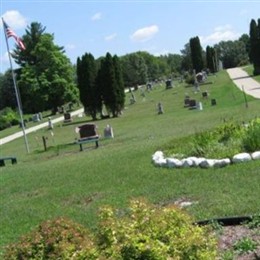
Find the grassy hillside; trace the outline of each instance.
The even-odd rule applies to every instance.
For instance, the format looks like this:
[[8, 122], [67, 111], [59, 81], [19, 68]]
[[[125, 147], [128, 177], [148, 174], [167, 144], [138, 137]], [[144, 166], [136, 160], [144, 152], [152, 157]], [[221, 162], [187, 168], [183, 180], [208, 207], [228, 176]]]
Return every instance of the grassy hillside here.
[[[21, 235], [32, 229], [42, 221], [59, 216], [66, 216], [90, 228], [95, 227], [97, 213], [100, 205], [107, 204], [122, 208], [126, 206], [129, 199], [137, 197], [147, 197], [151, 202], [163, 204], [172, 203], [180, 199], [186, 199], [196, 202], [191, 207], [187, 208], [188, 212], [198, 219], [259, 213], [259, 203], [260, 198], [259, 187], [260, 178], [259, 174], [260, 160], [240, 165], [232, 165], [226, 168], [205, 170], [192, 168], [188, 169], [175, 169], [156, 168], [151, 162], [152, 154], [174, 140], [203, 130], [212, 128], [225, 120], [232, 119], [241, 122], [245, 122], [255, 117], [260, 117], [260, 104], [258, 100], [248, 96], [249, 108], [245, 107], [243, 95], [230, 80], [226, 72], [222, 71], [215, 76], [211, 75], [207, 81], [213, 83], [202, 85], [200, 93], [194, 93], [194, 89], [174, 81], [174, 88], [166, 90], [165, 85], [156, 85], [152, 91], [145, 93], [145, 99], [141, 95], [141, 91], [134, 92], [137, 102], [130, 106], [128, 93], [126, 99], [126, 107], [121, 117], [95, 121], [102, 136], [103, 130], [107, 124], [111, 124], [116, 138], [107, 140], [101, 138], [100, 147], [96, 150], [93, 144], [84, 145], [84, 151], [80, 153], [78, 145], [72, 144], [76, 136], [75, 127], [91, 120], [87, 117], [75, 118], [71, 124], [64, 125], [61, 123], [54, 126], [53, 135], [46, 128], [28, 135], [30, 154], [26, 153], [23, 137], [0, 147], [0, 156], [16, 155], [19, 163], [15, 165], [8, 164], [0, 169], [1, 179], [0, 186], [1, 208], [0, 218], [1, 232], [0, 242], [1, 246], [15, 240]], [[185, 93], [203, 103], [203, 111], [189, 110], [183, 106]], [[162, 102], [165, 114], [157, 115], [157, 102]], [[43, 150], [42, 136], [48, 137], [48, 151]], [[203, 99], [201, 93], [206, 90], [210, 93], [209, 99]], [[211, 106], [210, 98], [216, 98], [217, 106]]]

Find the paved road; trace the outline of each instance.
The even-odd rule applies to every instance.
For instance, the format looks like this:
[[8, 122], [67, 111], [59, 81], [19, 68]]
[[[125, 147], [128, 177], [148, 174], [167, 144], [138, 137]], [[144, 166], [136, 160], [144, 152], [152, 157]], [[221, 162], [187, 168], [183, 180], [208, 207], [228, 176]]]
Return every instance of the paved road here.
[[[18, 138], [23, 136], [23, 131], [20, 131], [16, 133], [1, 139], [0, 140], [0, 145], [4, 144]], [[25, 128], [25, 133], [27, 134], [35, 131], [45, 127], [48, 127], [48, 122], [44, 122], [44, 123], [36, 125], [36, 126], [26, 129]], [[71, 111], [71, 116], [75, 116], [84, 112], [83, 108], [76, 111], [72, 112]], [[54, 123], [60, 122], [64, 120], [64, 116], [62, 116], [57, 118], [56, 118], [51, 121]]]
[[243, 90], [244, 88], [245, 93], [252, 96], [256, 98], [260, 98], [260, 83], [251, 78], [245, 71], [240, 68], [230, 68], [232, 69], [227, 69], [227, 71], [230, 77], [240, 90], [244, 91]]

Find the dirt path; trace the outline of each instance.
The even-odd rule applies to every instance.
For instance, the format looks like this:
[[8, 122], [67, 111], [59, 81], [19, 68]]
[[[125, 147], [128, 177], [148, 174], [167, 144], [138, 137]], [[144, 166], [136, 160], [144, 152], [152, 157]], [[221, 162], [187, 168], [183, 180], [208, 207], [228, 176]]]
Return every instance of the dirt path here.
[[260, 83], [251, 78], [243, 69], [239, 68], [230, 68], [232, 69], [227, 69], [227, 71], [230, 77], [240, 90], [244, 90], [247, 94], [260, 99]]

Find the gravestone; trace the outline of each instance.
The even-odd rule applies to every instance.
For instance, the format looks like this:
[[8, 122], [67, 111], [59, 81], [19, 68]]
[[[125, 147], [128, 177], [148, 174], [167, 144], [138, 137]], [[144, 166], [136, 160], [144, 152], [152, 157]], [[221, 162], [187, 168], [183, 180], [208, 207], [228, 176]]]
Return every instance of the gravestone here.
[[70, 113], [66, 112], [65, 114], [64, 112], [64, 123], [71, 122], [72, 122], [72, 118]]
[[217, 104], [216, 101], [216, 99], [211, 99], [211, 105], [214, 106]]
[[109, 124], [105, 127], [104, 132], [104, 137], [107, 138], [114, 138], [113, 129]]
[[199, 84], [199, 83], [196, 79], [194, 83], [195, 92], [196, 92], [200, 91]]
[[203, 107], [202, 102], [197, 102], [197, 110], [201, 110], [199, 111], [203, 110]]
[[53, 124], [50, 117], [48, 119], [48, 127], [49, 129], [53, 129]]
[[197, 107], [196, 100], [192, 99], [190, 99], [189, 104], [189, 109], [196, 109]]
[[187, 95], [185, 95], [184, 102], [184, 107], [189, 107], [190, 101], [190, 97]]
[[39, 111], [38, 115], [40, 122], [43, 118], [41, 111], [40, 113]]
[[163, 114], [164, 113], [162, 104], [161, 103], [160, 101], [158, 104], [158, 114]]
[[84, 138], [97, 136], [98, 135], [96, 129], [96, 125], [94, 124], [86, 124], [78, 127], [79, 129], [80, 138], [82, 139]]
[[208, 98], [208, 92], [206, 91], [204, 92], [202, 92], [202, 97], [204, 98]]
[[170, 79], [166, 80], [165, 84], [166, 82], [166, 89], [169, 89], [173, 87], [172, 85], [172, 81], [173, 80]]
[[34, 114], [32, 117], [32, 121], [35, 122], [39, 122], [40, 121], [39, 114]]

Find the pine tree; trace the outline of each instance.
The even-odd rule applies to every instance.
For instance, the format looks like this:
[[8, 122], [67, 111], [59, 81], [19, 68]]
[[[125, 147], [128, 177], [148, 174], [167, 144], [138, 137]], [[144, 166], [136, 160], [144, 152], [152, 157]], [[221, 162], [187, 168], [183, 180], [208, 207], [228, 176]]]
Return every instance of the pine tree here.
[[191, 58], [192, 59], [193, 69], [195, 69], [196, 73], [201, 72], [204, 66], [203, 63], [202, 49], [199, 38], [198, 36], [195, 37], [190, 39]]
[[252, 19], [250, 25], [250, 34], [249, 32], [250, 38], [250, 51], [249, 56], [250, 60], [253, 64], [254, 68], [254, 75], [259, 75], [260, 73], [260, 19], [258, 19], [258, 25], [254, 19]]
[[116, 84], [116, 101], [117, 113], [119, 113], [123, 110], [125, 101], [124, 83], [123, 78], [122, 70], [119, 58], [115, 55], [113, 58], [115, 74]]
[[215, 48], [208, 46], [206, 48], [206, 56], [207, 68], [213, 73], [217, 72], [218, 68], [217, 61], [217, 57]]
[[97, 90], [96, 82], [97, 72], [97, 66], [94, 58], [92, 54], [85, 53], [87, 54], [83, 55], [81, 59], [79, 57], [77, 60], [77, 70], [78, 86], [80, 94], [80, 99], [84, 107], [84, 110], [86, 114], [91, 116], [93, 120], [97, 120], [97, 113], [101, 111], [101, 101], [100, 96]]
[[124, 87], [122, 74], [121, 67], [118, 60], [117, 56], [112, 57], [110, 53], [107, 53], [105, 58], [101, 62], [101, 66], [98, 73], [97, 82], [98, 88], [104, 104], [108, 112], [111, 113], [113, 117], [117, 117], [121, 111], [123, 107], [124, 103]]

